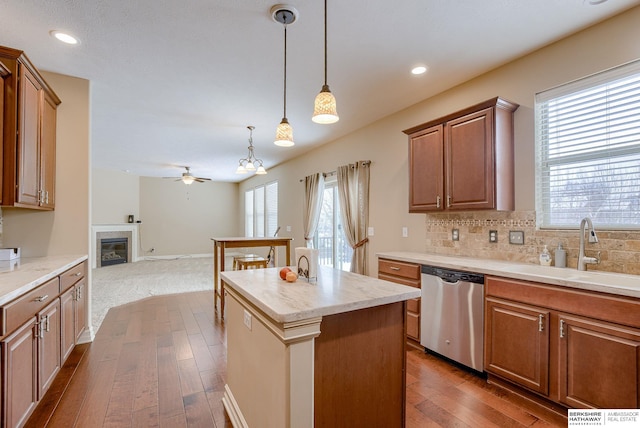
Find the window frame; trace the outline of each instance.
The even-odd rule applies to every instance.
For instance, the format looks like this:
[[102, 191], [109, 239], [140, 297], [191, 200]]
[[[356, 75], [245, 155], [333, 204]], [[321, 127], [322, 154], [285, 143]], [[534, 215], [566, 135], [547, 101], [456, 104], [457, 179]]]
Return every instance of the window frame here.
[[275, 236], [278, 220], [278, 181], [274, 180], [266, 183], [261, 184], [245, 190], [244, 229], [244, 233], [245, 237], [266, 237]]
[[[603, 182], [610, 180], [604, 187], [608, 192], [601, 200], [609, 215], [616, 210], [615, 206], [606, 202], [624, 203], [624, 195], [633, 195], [638, 171], [634, 170], [634, 163], [628, 161], [629, 157], [640, 159], [640, 128], [631, 132], [629, 141], [618, 142], [619, 137], [609, 136], [620, 134], [620, 126], [615, 123], [623, 114], [608, 113], [623, 104], [614, 99], [612, 87], [624, 79], [632, 81], [640, 80], [640, 59], [538, 93], [535, 97], [535, 199], [537, 229], [578, 229], [581, 217], [596, 216], [601, 212], [590, 212], [587, 205], [577, 219], [572, 218], [571, 209], [552, 209], [553, 204], [580, 202], [580, 197], [587, 198], [594, 194], [589, 192], [580, 193], [574, 202], [567, 198], [554, 199], [553, 170], [557, 169], [555, 174], [569, 173], [582, 178], [592, 189], [598, 175], [604, 177]], [[566, 142], [562, 143], [562, 137], [557, 133], [550, 136], [549, 122], [554, 122], [557, 118], [550, 119], [547, 115], [554, 102], [562, 103], [572, 97], [586, 96], [575, 103], [579, 114], [572, 118], [572, 114], [563, 112], [561, 117], [573, 125], [577, 122], [585, 122], [570, 131], [584, 136], [578, 138], [565, 136]], [[603, 220], [598, 221], [600, 227], [609, 230], [640, 230], [640, 225], [633, 222], [636, 210], [630, 203], [621, 218], [626, 223], [616, 223], [615, 215], [602, 216]], [[636, 105], [640, 103], [633, 98], [640, 97], [640, 87], [634, 82], [635, 87], [621, 91], [624, 101], [631, 99], [632, 107], [621, 111], [630, 115], [629, 123], [636, 123]], [[606, 105], [606, 113], [592, 114], [593, 120], [585, 120], [591, 107], [587, 94], [599, 90], [605, 101], [594, 104], [601, 107]], [[621, 187], [616, 185], [614, 172], [624, 171], [627, 182], [631, 180], [632, 185], [624, 184], [622, 196], [612, 200], [609, 195]], [[616, 166], [606, 169], [606, 174], [600, 174], [606, 161]], [[596, 121], [599, 127], [586, 131]], [[556, 127], [560, 131], [566, 131], [567, 125]], [[593, 138], [599, 133], [606, 135], [600, 138]], [[562, 153], [571, 144], [577, 145]], [[594, 168], [585, 174], [587, 168]], [[562, 213], [566, 216], [562, 222]], [[567, 183], [573, 179], [566, 178]]]

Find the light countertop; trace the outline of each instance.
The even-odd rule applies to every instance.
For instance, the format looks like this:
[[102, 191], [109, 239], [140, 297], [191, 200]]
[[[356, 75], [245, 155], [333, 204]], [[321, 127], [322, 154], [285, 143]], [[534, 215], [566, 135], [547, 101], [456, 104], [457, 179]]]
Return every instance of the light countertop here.
[[66, 255], [64, 256], [34, 257], [35, 258], [23, 257], [16, 260], [0, 262], [0, 305], [7, 303], [24, 294], [32, 290], [51, 279], [61, 274], [70, 268], [87, 259], [87, 255]]
[[228, 287], [232, 288], [257, 307], [276, 322], [285, 323], [352, 311], [421, 297], [420, 289], [326, 267], [321, 265], [316, 282], [308, 282], [300, 277], [295, 283], [289, 283], [279, 278], [279, 268], [258, 269], [222, 272], [221, 276]]
[[536, 282], [619, 295], [640, 298], [640, 276], [623, 274], [588, 271], [579, 271], [574, 268], [560, 268], [513, 262], [466, 257], [407, 252], [382, 252], [377, 254], [378, 258], [382, 258], [441, 267], [509, 278]]

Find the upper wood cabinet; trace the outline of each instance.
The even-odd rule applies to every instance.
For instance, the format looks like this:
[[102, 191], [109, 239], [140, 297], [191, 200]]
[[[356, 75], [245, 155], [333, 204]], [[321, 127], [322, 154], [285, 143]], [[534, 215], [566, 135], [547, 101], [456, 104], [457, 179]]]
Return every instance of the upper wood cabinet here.
[[447, 210], [514, 210], [513, 112], [520, 106], [500, 98], [494, 98], [452, 114], [403, 131], [409, 138], [409, 212], [423, 212]]
[[0, 76], [4, 69], [2, 96], [2, 160], [1, 164], [2, 174], [0, 202], [2, 206], [10, 206], [52, 210], [55, 205], [55, 168], [56, 110], [60, 100], [22, 51], [0, 46]]

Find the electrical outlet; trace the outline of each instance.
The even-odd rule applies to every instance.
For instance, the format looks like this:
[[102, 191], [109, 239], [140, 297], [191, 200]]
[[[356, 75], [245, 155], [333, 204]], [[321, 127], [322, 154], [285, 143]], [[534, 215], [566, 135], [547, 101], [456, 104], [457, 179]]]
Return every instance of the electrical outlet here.
[[154, 253], [155, 252], [155, 248], [151, 248], [149, 251], [150, 253]]
[[368, 236], [374, 236], [374, 227], [368, 227]]
[[524, 232], [522, 231], [510, 231], [509, 234], [509, 242], [510, 244], [523, 245], [524, 243]]
[[251, 330], [252, 318], [252, 316], [245, 308], [244, 313], [244, 325], [250, 330]]
[[459, 241], [459, 229], [452, 229], [452, 232], [451, 237], [452, 241]]
[[291, 230], [291, 226], [287, 225], [289, 226], [286, 226], [286, 230], [287, 232], [291, 232], [292, 228]]
[[489, 233], [489, 242], [492, 243], [497, 243], [498, 241], [498, 234], [496, 230], [490, 230]]

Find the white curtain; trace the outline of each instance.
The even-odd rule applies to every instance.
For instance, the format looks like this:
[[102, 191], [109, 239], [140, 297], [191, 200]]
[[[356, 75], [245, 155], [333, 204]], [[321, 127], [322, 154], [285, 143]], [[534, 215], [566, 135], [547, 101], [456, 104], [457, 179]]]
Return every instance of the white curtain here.
[[324, 175], [321, 173], [317, 173], [309, 176], [305, 177], [305, 194], [303, 218], [305, 243], [307, 247], [313, 248], [313, 238], [316, 232], [319, 220], [324, 190]]
[[368, 240], [367, 235], [369, 211], [369, 199], [370, 161], [359, 161], [354, 164], [337, 167], [337, 184], [340, 203], [340, 213], [346, 239], [354, 251], [351, 262], [351, 272], [367, 275], [368, 271]]

